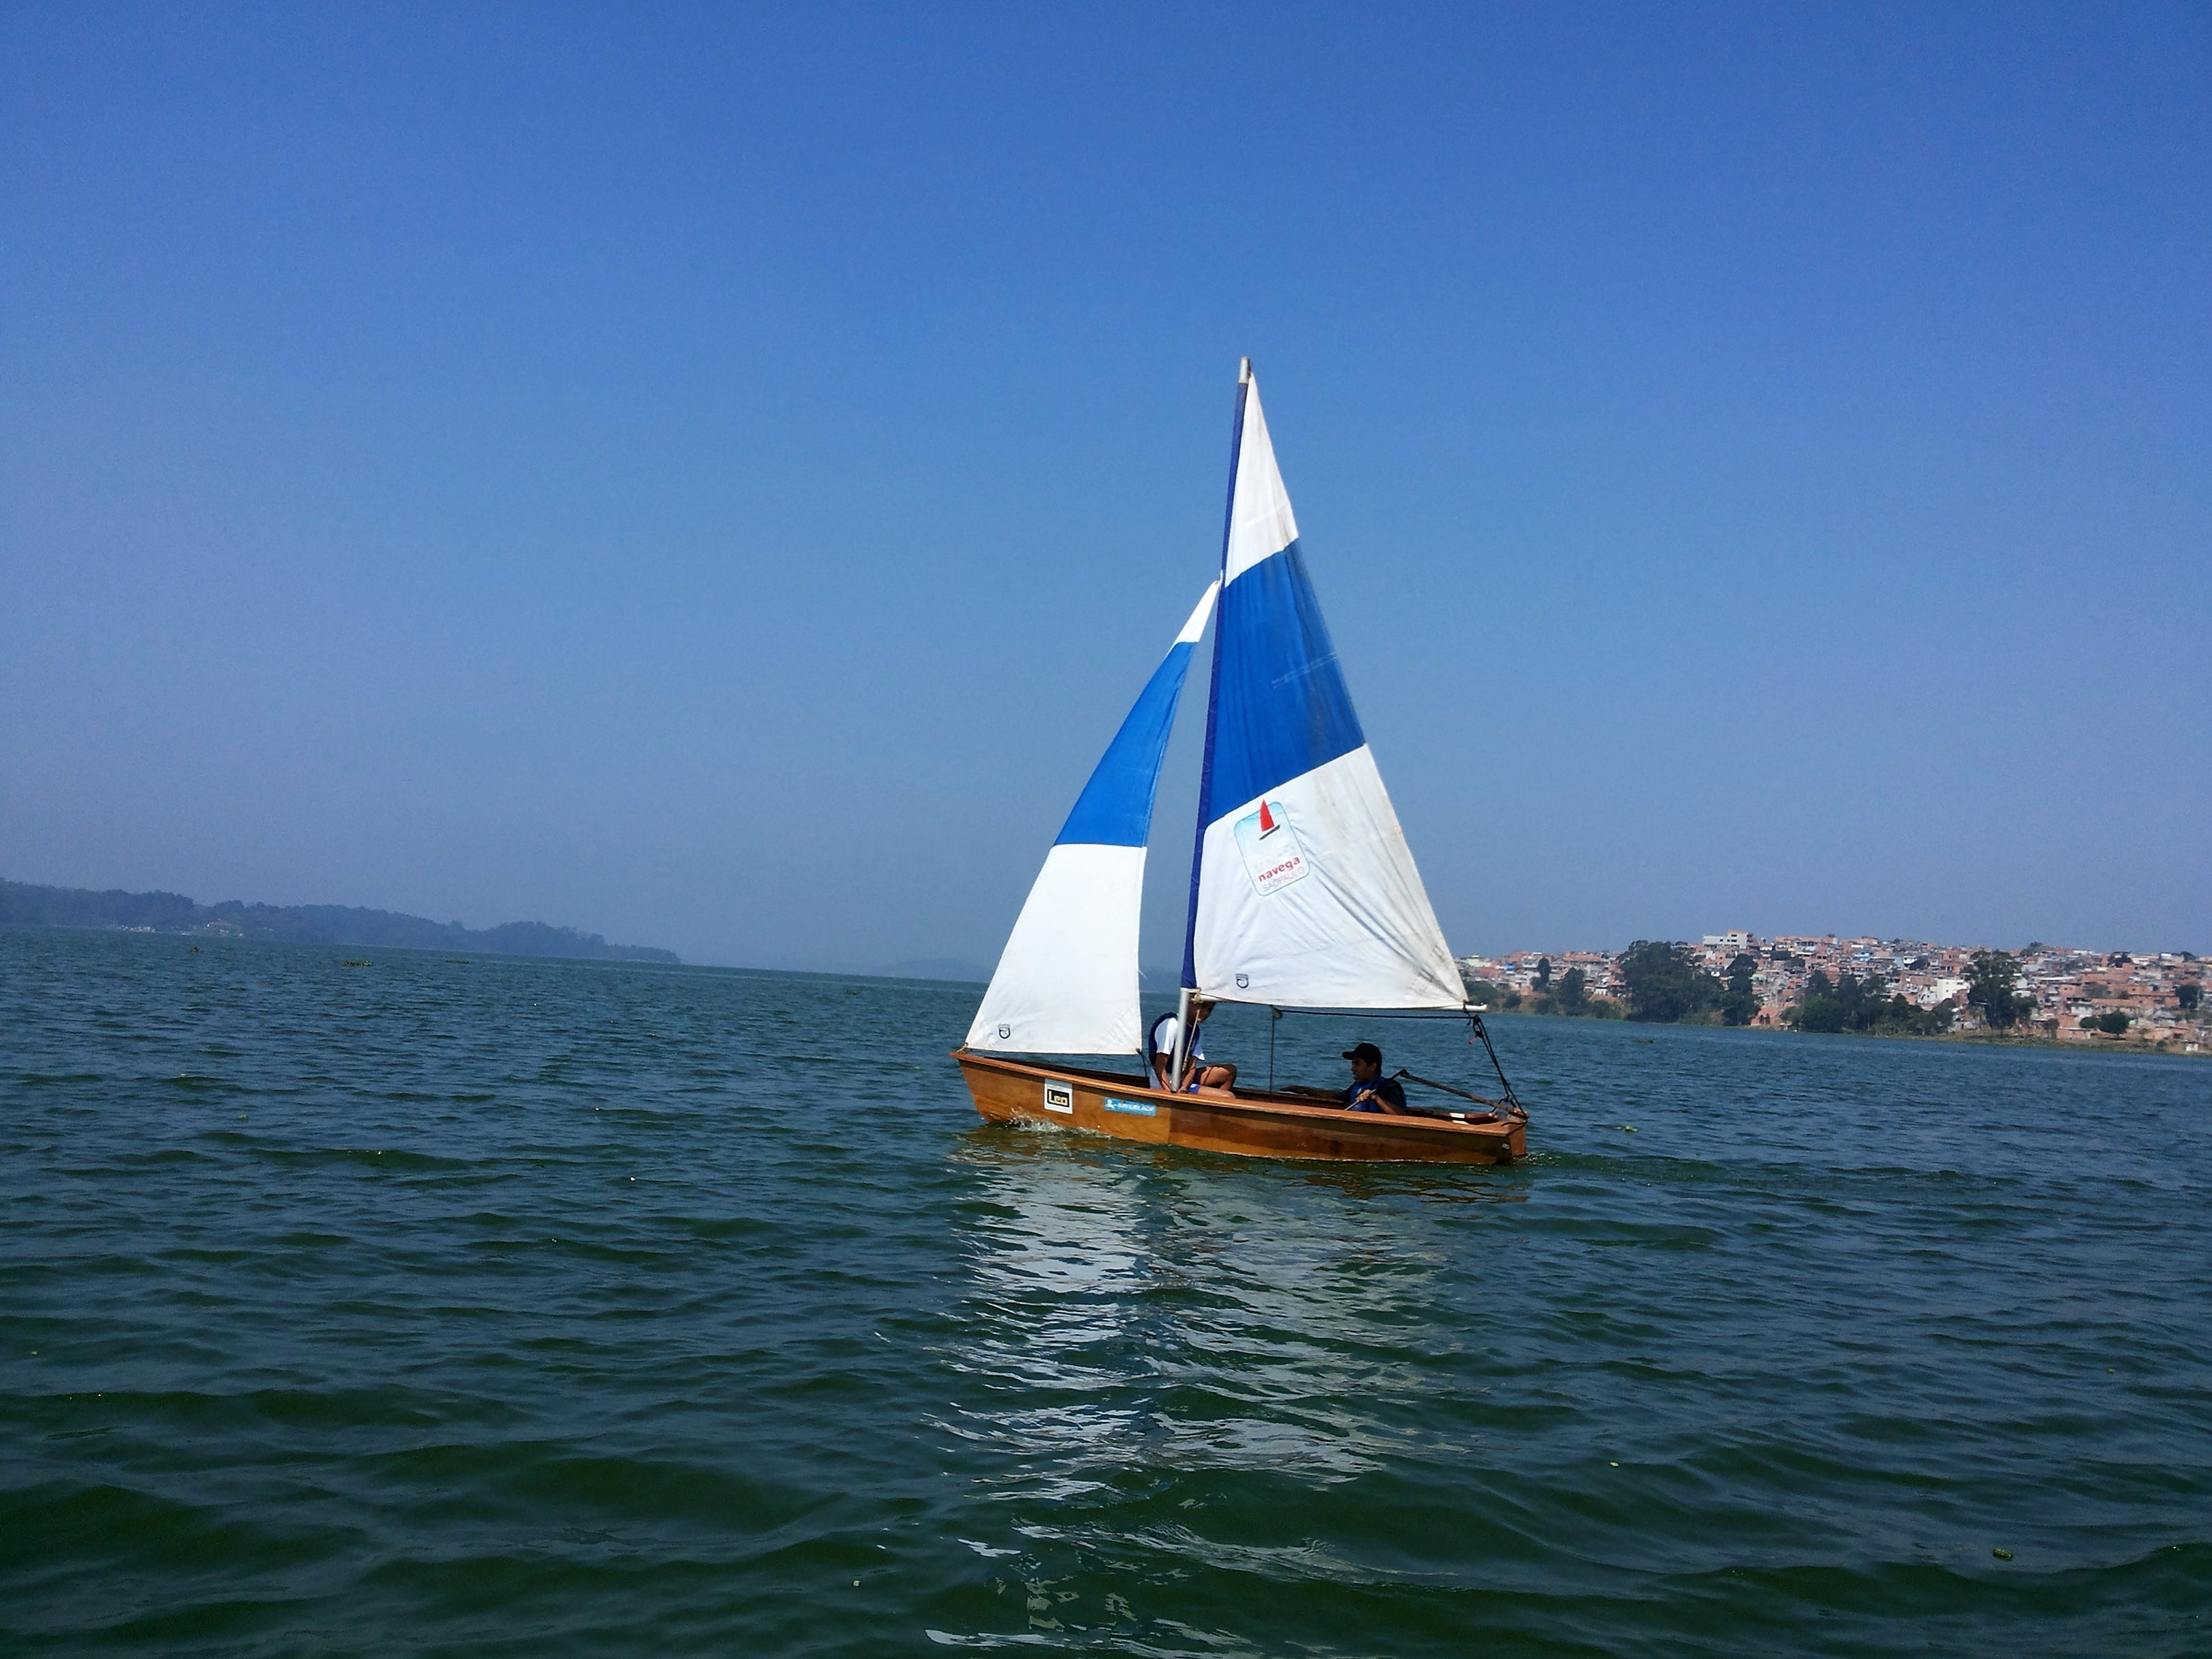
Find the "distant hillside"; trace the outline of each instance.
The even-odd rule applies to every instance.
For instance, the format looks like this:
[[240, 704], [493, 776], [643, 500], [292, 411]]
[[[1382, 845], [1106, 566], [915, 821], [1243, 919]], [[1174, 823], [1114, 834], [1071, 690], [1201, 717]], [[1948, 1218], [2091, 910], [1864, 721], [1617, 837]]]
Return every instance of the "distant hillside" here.
[[991, 970], [965, 959], [945, 957], [908, 959], [883, 966], [874, 971], [884, 977], [943, 980], [981, 983], [988, 982], [991, 977]]
[[113, 928], [268, 941], [466, 951], [482, 953], [678, 963], [676, 953], [657, 948], [610, 945], [599, 935], [533, 921], [513, 922], [483, 930], [377, 909], [325, 905], [276, 906], [228, 901], [207, 907], [174, 893], [63, 889], [0, 880], [0, 925]]

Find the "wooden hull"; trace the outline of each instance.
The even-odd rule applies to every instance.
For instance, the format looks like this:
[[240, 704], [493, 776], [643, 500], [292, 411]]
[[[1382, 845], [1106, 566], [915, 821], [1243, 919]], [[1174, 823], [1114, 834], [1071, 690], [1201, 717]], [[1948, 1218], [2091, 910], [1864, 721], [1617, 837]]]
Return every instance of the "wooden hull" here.
[[1524, 1126], [1518, 1122], [1465, 1123], [1445, 1119], [1353, 1113], [1281, 1094], [1243, 1091], [1235, 1099], [1166, 1093], [1138, 1075], [1055, 1066], [956, 1049], [952, 1056], [959, 1063], [979, 1114], [991, 1122], [1049, 1124], [1151, 1144], [1249, 1156], [1341, 1161], [1404, 1161], [1490, 1164], [1511, 1164], [1526, 1156]]

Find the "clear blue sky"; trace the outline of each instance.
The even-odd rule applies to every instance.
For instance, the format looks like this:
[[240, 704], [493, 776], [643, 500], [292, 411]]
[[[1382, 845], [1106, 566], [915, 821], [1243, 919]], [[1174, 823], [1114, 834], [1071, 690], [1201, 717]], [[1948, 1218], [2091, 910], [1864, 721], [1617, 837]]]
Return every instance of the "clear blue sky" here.
[[[1455, 949], [1616, 944], [1728, 927], [2212, 949], [2212, 9], [2197, 5], [1411, 9], [9, 6], [0, 15], [0, 872], [19, 879], [568, 922], [706, 961], [815, 967], [943, 954], [991, 962], [1067, 805], [1216, 562], [1236, 359], [1254, 356], [1310, 564], [1367, 730]], [[1197, 723], [1188, 702], [1156, 828], [1149, 963], [1177, 957]]]

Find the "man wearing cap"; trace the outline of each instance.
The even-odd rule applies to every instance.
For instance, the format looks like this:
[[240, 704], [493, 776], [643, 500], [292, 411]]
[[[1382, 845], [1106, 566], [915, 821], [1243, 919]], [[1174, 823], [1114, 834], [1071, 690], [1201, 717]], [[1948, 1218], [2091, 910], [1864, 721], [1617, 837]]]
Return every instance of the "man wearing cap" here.
[[1407, 1102], [1401, 1085], [1395, 1079], [1382, 1076], [1382, 1053], [1375, 1044], [1363, 1042], [1344, 1053], [1342, 1057], [1351, 1063], [1352, 1085], [1338, 1096], [1347, 1110], [1389, 1115], [1407, 1115]]

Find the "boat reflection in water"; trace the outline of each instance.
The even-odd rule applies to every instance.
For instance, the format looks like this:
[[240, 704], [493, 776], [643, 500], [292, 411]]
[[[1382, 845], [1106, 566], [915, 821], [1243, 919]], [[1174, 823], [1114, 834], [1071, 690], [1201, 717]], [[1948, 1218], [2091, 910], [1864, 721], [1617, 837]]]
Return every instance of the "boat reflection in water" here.
[[[1466, 1330], [1467, 1310], [1449, 1304], [1479, 1298], [1468, 1231], [1471, 1216], [1493, 1201], [1519, 1202], [1519, 1191], [1419, 1168], [1308, 1164], [1245, 1167], [1173, 1151], [1135, 1156], [1065, 1133], [978, 1127], [957, 1154], [981, 1179], [986, 1203], [961, 1243], [968, 1273], [952, 1363], [966, 1381], [948, 1427], [959, 1437], [988, 1444], [1008, 1462], [1002, 1496], [1062, 1501], [1088, 1496], [1103, 1505], [1091, 1518], [1107, 1524], [1163, 1481], [1212, 1470], [1263, 1472], [1302, 1484], [1350, 1479], [1420, 1444], [1431, 1356], [1407, 1334]], [[1069, 1521], [1059, 1513], [1024, 1530], [1042, 1538]]]

